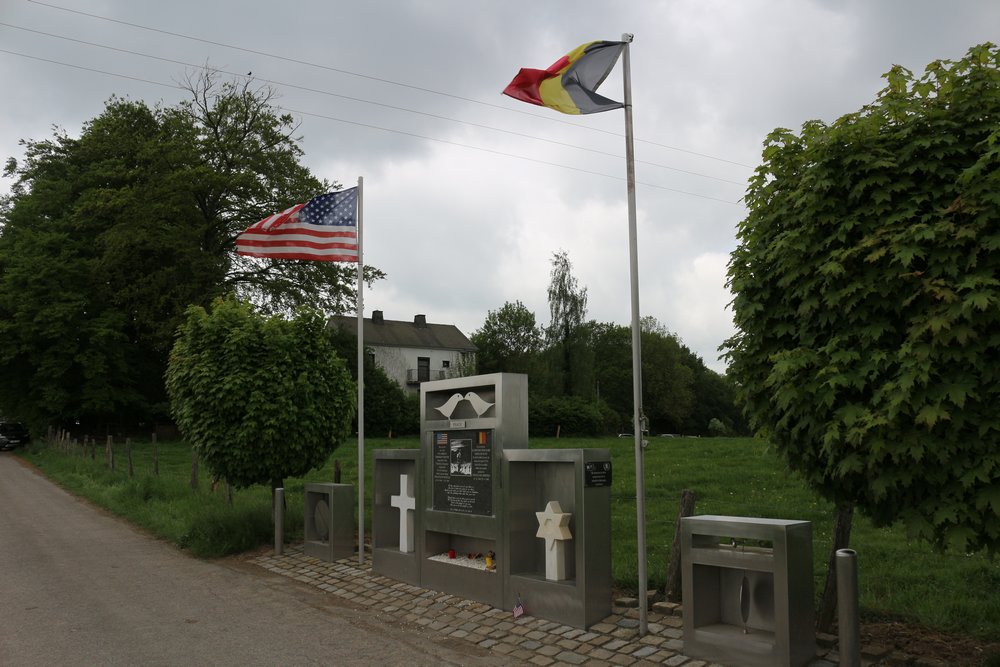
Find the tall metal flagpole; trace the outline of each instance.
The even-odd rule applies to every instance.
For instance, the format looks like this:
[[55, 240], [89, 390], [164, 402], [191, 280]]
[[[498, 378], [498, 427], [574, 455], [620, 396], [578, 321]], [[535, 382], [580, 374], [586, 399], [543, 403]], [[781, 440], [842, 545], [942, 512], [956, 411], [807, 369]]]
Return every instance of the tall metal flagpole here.
[[623, 69], [628, 208], [632, 330], [632, 346], [634, 447], [635, 451], [638, 568], [639, 634], [643, 637], [647, 632], [647, 563], [645, 521], [645, 493], [643, 451], [643, 422], [641, 368], [641, 350], [637, 242], [633, 127], [630, 72], [630, 44], [635, 36], [624, 32]]
[[357, 223], [358, 268], [357, 285], [357, 385], [358, 394], [357, 401], [358, 437], [358, 476], [358, 565], [364, 565], [364, 536], [365, 530], [364, 507], [365, 456], [364, 447], [364, 352], [363, 319], [364, 308], [363, 301], [363, 177], [358, 176]]

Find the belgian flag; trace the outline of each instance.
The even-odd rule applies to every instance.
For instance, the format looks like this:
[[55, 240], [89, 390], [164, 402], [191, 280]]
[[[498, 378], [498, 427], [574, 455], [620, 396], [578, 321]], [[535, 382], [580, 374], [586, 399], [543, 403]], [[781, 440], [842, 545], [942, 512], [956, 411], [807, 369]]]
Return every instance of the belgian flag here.
[[502, 93], [519, 100], [551, 108], [566, 114], [589, 114], [623, 108], [623, 104], [599, 95], [596, 90], [606, 78], [616, 63], [625, 46], [625, 42], [595, 41], [583, 44], [561, 58], [545, 70], [522, 68]]

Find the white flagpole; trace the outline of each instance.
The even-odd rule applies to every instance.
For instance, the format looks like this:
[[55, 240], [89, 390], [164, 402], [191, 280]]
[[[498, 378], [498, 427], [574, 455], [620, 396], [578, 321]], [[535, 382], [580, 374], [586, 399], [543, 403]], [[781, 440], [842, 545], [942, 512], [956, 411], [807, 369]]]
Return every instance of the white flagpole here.
[[363, 177], [358, 176], [357, 221], [358, 271], [357, 282], [357, 388], [358, 452], [357, 456], [358, 474], [358, 565], [364, 565], [364, 536], [365, 532], [364, 491], [365, 469], [364, 432], [364, 351], [363, 318], [364, 309], [363, 296]]
[[628, 209], [632, 329], [632, 347], [634, 447], [635, 451], [637, 531], [639, 622], [639, 636], [647, 634], [647, 564], [645, 518], [644, 451], [641, 368], [641, 347], [638, 275], [637, 236], [635, 187], [634, 150], [630, 71], [630, 44], [634, 36], [624, 32], [623, 70], [626, 154]]

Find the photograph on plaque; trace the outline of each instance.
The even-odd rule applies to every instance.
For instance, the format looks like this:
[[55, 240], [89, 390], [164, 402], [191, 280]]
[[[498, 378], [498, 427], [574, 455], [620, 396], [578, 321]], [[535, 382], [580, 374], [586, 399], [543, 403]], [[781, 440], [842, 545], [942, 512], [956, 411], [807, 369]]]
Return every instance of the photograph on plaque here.
[[435, 431], [433, 435], [433, 485], [432, 506], [434, 510], [470, 514], [491, 515], [493, 510], [492, 497], [493, 455], [492, 448], [492, 430], [454, 430], [450, 431]]
[[454, 439], [450, 440], [451, 464], [450, 472], [451, 476], [472, 476], [472, 441], [469, 439]]

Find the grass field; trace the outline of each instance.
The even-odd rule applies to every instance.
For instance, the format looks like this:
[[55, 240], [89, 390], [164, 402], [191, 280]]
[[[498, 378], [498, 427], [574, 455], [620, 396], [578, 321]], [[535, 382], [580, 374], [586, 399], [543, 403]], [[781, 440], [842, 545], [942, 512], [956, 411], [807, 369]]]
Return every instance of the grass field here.
[[[152, 448], [148, 442], [133, 447], [134, 479], [128, 478], [124, 446], [117, 445], [116, 472], [109, 471], [100, 445], [94, 461], [77, 450], [68, 454], [55, 447], [33, 446], [20, 454], [63, 486], [201, 557], [216, 557], [272, 543], [270, 490], [263, 487], [234, 491], [232, 508], [227, 504], [224, 486], [212, 493], [208, 473], [202, 469], [197, 492], [190, 489], [191, 450], [184, 442], [159, 444], [160, 477], [152, 476]], [[696, 513], [809, 520], [813, 526], [816, 595], [823, 585], [835, 509], [808, 490], [798, 478], [786, 473], [782, 462], [763, 443], [750, 439], [654, 438], [645, 453], [648, 574], [653, 586], [663, 588], [681, 491], [689, 488], [697, 493]], [[877, 529], [861, 516], [855, 518], [851, 547], [858, 551], [862, 611], [865, 619], [890, 618], [919, 623], [938, 630], [960, 632], [986, 639], [1000, 637], [1000, 561], [978, 554], [936, 554], [923, 543], [908, 541], [902, 528]], [[631, 438], [579, 439], [533, 439], [532, 449], [598, 447], [610, 450], [613, 463], [612, 524], [613, 577], [617, 586], [635, 590], [637, 583], [634, 453]], [[285, 480], [289, 539], [301, 539], [304, 483], [333, 480], [333, 460], [340, 460], [343, 483], [357, 483], [356, 443], [347, 443], [321, 468], [300, 479]], [[417, 447], [415, 439], [370, 439], [366, 441], [366, 527], [370, 530], [372, 449]]]

